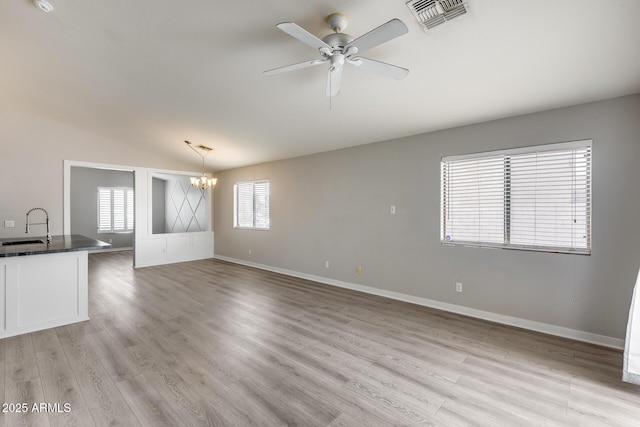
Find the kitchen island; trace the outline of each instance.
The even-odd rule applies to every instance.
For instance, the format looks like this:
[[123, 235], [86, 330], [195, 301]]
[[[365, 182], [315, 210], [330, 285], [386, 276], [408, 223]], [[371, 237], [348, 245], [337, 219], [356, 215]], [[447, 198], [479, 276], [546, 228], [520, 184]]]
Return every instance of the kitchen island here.
[[80, 235], [62, 235], [52, 237], [51, 243], [46, 244], [46, 237], [12, 238], [0, 239], [0, 339], [21, 334], [82, 321], [88, 320], [88, 251], [109, 248], [110, 244]]

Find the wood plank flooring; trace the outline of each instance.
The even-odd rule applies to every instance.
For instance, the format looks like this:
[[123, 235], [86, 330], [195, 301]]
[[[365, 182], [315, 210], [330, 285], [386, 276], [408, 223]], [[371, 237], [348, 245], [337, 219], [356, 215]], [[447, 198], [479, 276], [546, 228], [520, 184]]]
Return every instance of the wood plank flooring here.
[[[640, 425], [640, 388], [621, 382], [622, 352], [491, 323], [457, 315], [214, 260], [208, 260], [133, 270], [130, 252], [92, 254], [89, 258], [90, 321], [0, 340], [0, 394], [4, 403], [26, 403], [30, 410], [25, 413], [0, 413], [0, 426], [243, 426], [247, 425], [356, 426], [421, 425], [450, 426], [563, 426]], [[31, 412], [31, 405], [41, 402], [60, 405], [60, 411]], [[70, 404], [71, 412], [63, 412], [64, 403]]]

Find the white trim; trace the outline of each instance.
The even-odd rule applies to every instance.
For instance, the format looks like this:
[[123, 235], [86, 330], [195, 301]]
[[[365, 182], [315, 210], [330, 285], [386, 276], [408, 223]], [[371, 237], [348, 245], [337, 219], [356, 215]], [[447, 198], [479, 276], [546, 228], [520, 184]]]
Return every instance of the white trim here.
[[550, 151], [563, 150], [577, 148], [592, 148], [593, 143], [593, 139], [584, 139], [586, 140], [581, 140], [529, 146], [517, 148], [497, 150], [492, 151], [445, 156], [441, 158], [441, 162], [449, 162], [470, 159], [479, 159], [483, 158], [510, 155], [532, 153], [543, 151]]
[[215, 254], [213, 258], [225, 261], [313, 281], [329, 285], [353, 290], [428, 307], [489, 321], [557, 336], [616, 349], [624, 349], [624, 340], [611, 337], [534, 321], [471, 308], [463, 306], [410, 295], [327, 278], [270, 266]]
[[465, 241], [460, 240], [458, 241], [453, 241], [441, 240], [440, 242], [442, 246], [451, 246], [449, 247], [461, 246], [471, 248], [498, 249], [507, 250], [513, 250], [550, 253], [577, 255], [582, 255], [591, 256], [591, 249], [584, 249], [580, 248], [570, 249], [564, 249], [560, 247], [544, 246], [528, 246], [511, 244], [507, 246], [503, 244]]
[[[262, 180], [244, 181], [239, 181], [234, 183], [233, 188], [234, 203], [233, 218], [233, 223], [234, 229], [265, 231], [270, 230], [270, 224], [271, 224], [269, 211], [270, 207], [270, 181], [267, 179], [260, 179]], [[239, 207], [240, 202], [239, 197], [239, 184], [251, 184], [252, 188], [252, 226], [242, 226], [238, 225]], [[257, 184], [266, 184], [266, 196], [267, 204], [266, 202], [267, 220], [268, 223], [266, 227], [261, 227], [256, 225], [256, 218], [259, 214], [256, 210], [256, 198], [257, 200], [256, 188]]]
[[[207, 199], [207, 231], [203, 232], [175, 233], [154, 236], [151, 232], [151, 198], [150, 194], [153, 174], [166, 174], [192, 176], [201, 173], [175, 170], [155, 169], [137, 166], [130, 166], [96, 163], [68, 160], [64, 160], [64, 171], [63, 234], [70, 234], [70, 179], [72, 166], [133, 172], [134, 180], [134, 208], [135, 212], [134, 239], [134, 267], [165, 264], [213, 257], [213, 239], [211, 203], [211, 188]], [[189, 240], [189, 248], [184, 247]]]
[[[70, 228], [70, 207], [71, 167], [82, 167], [96, 169], [102, 169], [129, 172], [135, 173], [145, 170], [151, 171], [151, 173], [160, 174], [186, 175], [190, 176], [195, 175], [200, 175], [200, 172], [177, 171], [164, 169], [153, 169], [137, 166], [109, 164], [70, 160], [63, 160], [63, 234], [71, 234]], [[135, 177], [134, 180], [134, 192], [136, 191], [135, 186]], [[134, 210], [135, 208], [135, 200], [134, 202]]]
[[102, 169], [122, 171], [135, 173], [135, 167], [129, 166], [118, 165], [68, 160], [63, 160], [63, 167], [64, 168], [63, 175], [63, 234], [71, 234], [70, 219], [70, 214], [71, 210], [70, 206], [71, 194], [71, 166], [98, 169]]

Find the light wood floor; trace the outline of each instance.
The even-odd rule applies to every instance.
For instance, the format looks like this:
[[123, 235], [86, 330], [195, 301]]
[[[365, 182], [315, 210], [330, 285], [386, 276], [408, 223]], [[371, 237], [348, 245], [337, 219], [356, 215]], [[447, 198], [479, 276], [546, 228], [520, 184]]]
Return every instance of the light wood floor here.
[[129, 253], [107, 253], [90, 255], [90, 321], [7, 339], [0, 340], [0, 361], [3, 367], [0, 388], [4, 403], [70, 403], [71, 413], [0, 413], [0, 425], [74, 425], [83, 427], [97, 425], [191, 426], [204, 425], [297, 425], [306, 426], [469, 425], [511, 426], [544, 425], [640, 425], [640, 389], [621, 382], [622, 353], [614, 350], [485, 322], [426, 308], [214, 260], [210, 260], [133, 270]]

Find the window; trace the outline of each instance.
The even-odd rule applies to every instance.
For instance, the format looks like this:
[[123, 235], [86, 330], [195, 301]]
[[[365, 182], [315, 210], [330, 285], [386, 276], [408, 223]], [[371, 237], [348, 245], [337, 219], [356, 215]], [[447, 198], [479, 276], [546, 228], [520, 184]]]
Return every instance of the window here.
[[442, 243], [589, 254], [591, 249], [591, 160], [592, 142], [588, 140], [469, 155], [444, 157], [441, 163], [441, 239]]
[[132, 188], [118, 187], [98, 187], [98, 233], [131, 233], [134, 229], [134, 193]]
[[270, 228], [269, 206], [270, 188], [268, 179], [259, 181], [239, 182], [234, 185], [234, 228], [244, 228], [266, 230]]

